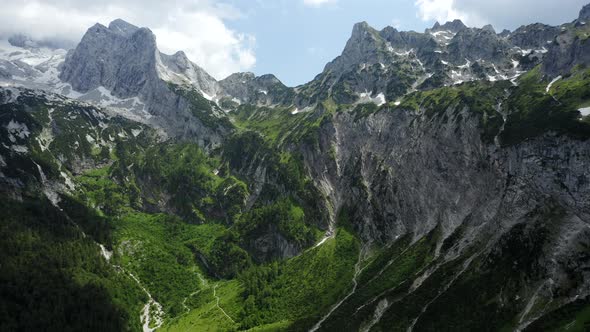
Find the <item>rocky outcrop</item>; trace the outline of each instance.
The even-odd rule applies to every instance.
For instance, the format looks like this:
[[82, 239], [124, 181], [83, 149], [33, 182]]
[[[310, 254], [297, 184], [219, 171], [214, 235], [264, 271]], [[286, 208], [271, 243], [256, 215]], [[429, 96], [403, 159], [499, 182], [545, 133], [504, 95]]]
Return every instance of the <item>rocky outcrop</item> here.
[[555, 77], [559, 75], [563, 75], [569, 72], [578, 64], [588, 64], [590, 61], [590, 43], [588, 37], [588, 28], [584, 25], [579, 25], [575, 24], [572, 28], [564, 30], [560, 35], [556, 37], [555, 42], [551, 44], [547, 54], [544, 59], [543, 64], [543, 71], [550, 77]]
[[512, 44], [525, 50], [534, 50], [546, 48], [553, 42], [555, 38], [560, 32], [560, 28], [538, 23], [520, 27], [513, 32], [508, 37], [508, 39]]
[[578, 20], [584, 22], [590, 21], [590, 4], [587, 4], [581, 9], [579, 15]]
[[271, 74], [264, 75], [256, 77], [253, 73], [247, 72], [245, 73], [235, 73], [220, 81], [219, 84], [223, 90], [224, 94], [239, 103], [248, 104], [261, 105], [288, 104], [292, 103], [295, 95], [294, 89], [287, 87], [277, 78]]
[[[167, 135], [196, 141], [205, 148], [219, 146], [223, 136], [230, 128], [224, 127], [213, 127], [197, 116], [194, 109], [199, 109], [205, 107], [177, 93], [169, 84], [174, 84], [188, 90], [195, 90], [206, 98], [218, 90], [217, 83], [199, 67], [190, 62], [182, 52], [169, 56], [158, 52], [155, 35], [148, 28], [139, 28], [120, 20], [115, 20], [107, 27], [97, 24], [89, 29], [78, 46], [68, 54], [59, 77], [71, 85], [75, 91], [84, 92], [103, 87], [117, 98], [137, 98], [146, 105], [146, 112], [155, 117], [150, 119], [150, 123], [165, 130]], [[210, 112], [216, 109], [208, 105], [202, 112]], [[226, 115], [219, 111], [212, 115], [221, 118]]]

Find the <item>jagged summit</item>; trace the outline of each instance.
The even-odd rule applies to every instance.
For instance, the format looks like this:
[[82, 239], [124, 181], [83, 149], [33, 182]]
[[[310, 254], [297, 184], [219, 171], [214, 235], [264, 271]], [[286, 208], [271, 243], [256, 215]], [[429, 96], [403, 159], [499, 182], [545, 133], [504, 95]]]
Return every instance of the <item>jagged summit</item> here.
[[257, 76], [251, 72], [241, 72], [232, 74], [218, 83], [226, 95], [230, 97], [235, 101], [239, 103], [261, 104], [266, 105], [270, 104], [283, 103], [289, 104], [294, 96], [293, 89], [285, 86], [274, 74], [268, 74]]
[[580, 11], [578, 20], [579, 19], [581, 21], [590, 21], [590, 4], [586, 4]]
[[121, 19], [115, 19], [109, 24], [108, 28], [113, 31], [128, 35], [133, 33], [139, 29], [140, 28], [136, 26], [125, 21]]
[[372, 27], [365, 21], [360, 21], [362, 22], [358, 22], [353, 25], [353, 34], [356, 32], [361, 32], [372, 29]]
[[496, 32], [494, 28], [491, 24], [488, 24], [484, 26], [483, 25], [482, 30], [491, 32], [495, 34]]
[[155, 35], [147, 28], [137, 28], [121, 20], [116, 20], [111, 23], [108, 28], [98, 23], [90, 28], [83, 37], [79, 45], [66, 59], [60, 77], [64, 81], [70, 83], [76, 91], [85, 92], [103, 86], [114, 92], [121, 97], [129, 97], [136, 96], [151, 76], [155, 75], [155, 53], [157, 49]]
[[459, 19], [455, 19], [455, 20], [447, 22], [441, 25], [439, 22], [436, 22], [430, 30], [433, 31], [450, 31], [454, 33], [456, 33], [463, 29], [467, 28], [467, 26]]

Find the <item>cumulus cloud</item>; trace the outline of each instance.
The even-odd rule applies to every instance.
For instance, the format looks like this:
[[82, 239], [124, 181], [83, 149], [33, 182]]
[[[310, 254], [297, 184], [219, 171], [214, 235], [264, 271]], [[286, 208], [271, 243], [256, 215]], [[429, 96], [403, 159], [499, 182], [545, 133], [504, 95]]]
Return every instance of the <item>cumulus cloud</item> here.
[[481, 1], [469, 0], [415, 0], [418, 17], [426, 21], [436, 20], [442, 23], [454, 19], [460, 19], [470, 26], [481, 26], [487, 24], [491, 24], [498, 28], [504, 28], [513, 29], [524, 24], [539, 22], [549, 24], [556, 25], [570, 21], [577, 17], [579, 11], [589, 0], [573, 0], [563, 1], [556, 6], [556, 0], [485, 0]]
[[323, 5], [329, 4], [333, 4], [337, 2], [337, 0], [303, 0], [303, 3], [308, 6], [313, 7], [319, 7]]
[[227, 26], [226, 21], [240, 18], [241, 14], [235, 7], [212, 0], [129, 0], [125, 1], [113, 0], [54, 0], [50, 1], [36, 0], [13, 0], [4, 2], [0, 14], [0, 37], [7, 37], [14, 34], [22, 33], [38, 40], [56, 40], [75, 45], [81, 38], [88, 28], [98, 22], [105, 25], [117, 18], [121, 18], [135, 25], [148, 27], [155, 33], [159, 48], [166, 53], [172, 53], [183, 49], [189, 58], [204, 68], [216, 78], [222, 78], [234, 72], [247, 70], [253, 67], [256, 61], [254, 49], [255, 37], [235, 31]]

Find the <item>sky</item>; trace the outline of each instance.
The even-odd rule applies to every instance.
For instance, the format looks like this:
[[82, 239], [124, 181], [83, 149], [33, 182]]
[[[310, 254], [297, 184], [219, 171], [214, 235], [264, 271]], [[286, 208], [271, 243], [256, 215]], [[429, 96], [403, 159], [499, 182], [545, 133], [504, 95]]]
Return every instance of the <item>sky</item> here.
[[0, 0], [0, 39], [18, 33], [23, 33], [35, 39], [59, 41], [65, 45], [75, 45], [89, 27], [98, 22], [106, 25], [118, 17], [136, 25], [148, 27], [155, 33], [160, 50], [171, 54], [181, 49], [195, 62], [219, 80], [237, 71], [252, 71], [258, 75], [273, 73], [288, 86], [294, 86], [308, 82], [323, 70], [325, 64], [340, 54], [356, 22], [365, 21], [378, 30], [390, 25], [400, 30], [423, 31], [437, 21], [443, 22], [458, 18], [470, 26], [480, 27], [490, 23], [499, 31], [505, 28], [512, 30], [524, 24], [539, 22], [556, 25], [576, 19], [579, 11], [589, 0]]

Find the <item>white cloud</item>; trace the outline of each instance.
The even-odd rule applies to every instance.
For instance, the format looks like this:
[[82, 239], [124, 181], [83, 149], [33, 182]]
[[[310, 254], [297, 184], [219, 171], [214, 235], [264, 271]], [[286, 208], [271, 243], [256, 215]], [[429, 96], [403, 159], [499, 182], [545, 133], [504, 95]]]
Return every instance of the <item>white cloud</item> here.
[[124, 2], [116, 0], [95, 1], [91, 0], [13, 0], [3, 1], [0, 13], [0, 35], [5, 37], [17, 33], [24, 33], [36, 39], [62, 40], [77, 43], [88, 28], [98, 22], [105, 25], [117, 18], [121, 18], [135, 25], [148, 27], [155, 33], [159, 48], [166, 53], [172, 53], [183, 49], [189, 58], [204, 68], [216, 78], [222, 78], [234, 72], [252, 69], [256, 61], [254, 50], [255, 37], [232, 30], [226, 25], [226, 21], [240, 18], [241, 14], [235, 7], [212, 0], [128, 0]]
[[334, 4], [338, 1], [336, 0], [303, 0], [303, 3], [308, 6], [313, 7], [320, 7], [327, 4]]
[[489, 23], [500, 29], [506, 28], [514, 29], [521, 25], [538, 22], [555, 25], [571, 21], [578, 16], [579, 11], [589, 0], [569, 0], [560, 2], [558, 7], [555, 0], [480, 0], [415, 0], [418, 17], [425, 21], [437, 20], [442, 23], [454, 19], [460, 19], [470, 26], [481, 26]]
[[418, 9], [418, 15], [422, 20], [427, 21], [434, 20], [442, 23], [456, 19], [460, 19], [466, 23], [472, 23], [467, 14], [456, 9], [454, 0], [416, 0], [415, 4]]

